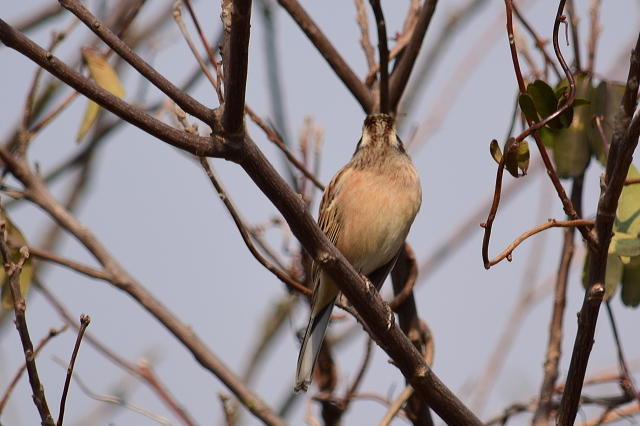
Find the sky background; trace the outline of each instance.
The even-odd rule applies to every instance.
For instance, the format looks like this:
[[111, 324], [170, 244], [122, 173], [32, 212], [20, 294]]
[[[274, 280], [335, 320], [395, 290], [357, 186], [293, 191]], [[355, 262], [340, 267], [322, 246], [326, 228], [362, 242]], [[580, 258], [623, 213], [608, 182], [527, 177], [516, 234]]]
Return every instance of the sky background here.
[[[251, 257], [230, 217], [200, 166], [186, 155], [130, 126], [122, 126], [98, 150], [87, 193], [76, 214], [126, 270], [195, 332], [234, 371], [241, 372], [268, 312], [287, 295], [282, 284]], [[449, 42], [423, 87], [405, 116], [399, 135], [408, 144], [423, 185], [423, 204], [408, 239], [420, 262], [425, 259], [493, 195], [496, 166], [488, 151], [490, 140], [505, 141], [517, 89], [504, 24], [504, 1], [489, 0]], [[479, 226], [463, 244], [414, 289], [419, 314], [429, 325], [436, 341], [434, 372], [451, 389], [463, 398], [484, 369], [524, 284], [535, 286], [554, 276], [560, 257], [562, 231], [555, 228], [528, 240], [515, 250], [512, 263], [503, 262], [485, 271], [481, 257], [482, 232]], [[200, 424], [223, 424], [219, 392], [230, 394], [213, 375], [202, 369], [174, 337], [127, 295], [106, 284], [51, 265], [41, 277], [76, 318], [82, 313], [92, 316], [89, 331], [131, 363], [143, 357], [151, 361], [159, 377]], [[325, 183], [348, 161], [361, 134], [364, 112], [285, 11], [273, 4], [288, 134], [295, 141], [308, 115], [325, 132], [319, 178]], [[553, 300], [549, 294], [528, 313], [480, 416], [485, 420], [516, 401], [525, 401], [539, 393]], [[489, 253], [494, 257], [523, 232], [551, 218], [565, 218], [549, 179], [539, 171], [518, 181], [518, 194], [499, 208]], [[596, 62], [598, 77], [623, 80], [628, 72], [628, 54], [640, 28], [639, 2], [631, 0], [604, 1], [601, 10], [602, 29]], [[252, 388], [273, 407], [278, 407], [291, 391], [299, 345], [295, 335], [308, 319], [307, 305], [300, 300], [281, 337], [265, 358]], [[353, 2], [332, 0], [303, 2], [304, 7], [359, 76], [368, 74]], [[84, 341], [74, 370], [93, 392], [109, 394], [123, 381], [132, 383], [128, 400], [180, 424], [145, 385], [138, 384]], [[29, 164], [39, 164], [44, 175], [82, 148], [75, 140], [87, 99], [79, 97], [30, 145]], [[36, 65], [16, 52], [0, 45], [0, 142], [6, 142], [19, 119]], [[171, 18], [150, 45], [142, 46], [141, 55], [172, 82], [180, 84], [197, 64]], [[213, 164], [234, 203], [248, 224], [264, 223], [279, 214], [236, 164], [214, 159]], [[246, 101], [262, 118], [273, 118], [268, 92], [263, 16], [254, 2]], [[56, 414], [66, 370], [55, 363], [53, 356], [68, 362], [76, 333], [69, 331], [51, 341], [37, 360], [49, 403]], [[584, 253], [579, 242], [568, 290], [560, 380], [566, 375], [576, 330], [575, 314], [582, 304], [583, 291], [580, 280]], [[404, 379], [378, 348], [360, 391], [394, 397], [403, 389]], [[612, 301], [626, 355], [638, 369], [640, 357], [639, 312], [622, 306], [616, 293]], [[0, 389], [4, 389], [23, 361], [18, 335], [9, 320], [0, 328]], [[3, 424], [21, 426], [40, 422], [25, 377], [16, 388], [1, 419]], [[27, 318], [33, 342], [64, 322], [36, 290], [28, 298]], [[589, 364], [590, 373], [616, 365], [616, 353], [608, 320], [603, 307]], [[31, 244], [38, 245], [51, 220], [34, 206], [21, 204], [8, 212]], [[344, 391], [358, 370], [366, 340], [361, 330], [335, 354], [342, 375], [338, 388]], [[550, 38], [557, 2], [548, 0], [519, 1], [527, 17], [543, 38]], [[72, 384], [65, 418], [69, 426], [104, 407]], [[345, 424], [377, 424], [387, 409], [377, 402], [355, 401], [346, 415]], [[431, 48], [449, 16], [467, 1], [440, 1], [423, 45], [423, 52]], [[601, 165], [592, 162], [585, 180], [584, 211], [587, 218], [595, 214]], [[221, 30], [219, 3], [199, 1], [194, 5], [207, 35]], [[409, 1], [382, 1], [389, 35], [400, 32]], [[73, 64], [89, 31], [79, 24], [55, 54]], [[0, 18], [11, 23], [50, 2], [3, 2]], [[59, 252], [66, 257], [95, 266], [97, 262], [71, 237], [62, 238]], [[281, 154], [256, 126], [249, 123], [250, 134], [269, 159], [283, 171]], [[72, 15], [65, 13], [29, 36], [41, 46], [49, 44], [51, 30], [66, 28]], [[95, 424], [157, 424], [134, 412], [122, 409]], [[140, 91], [141, 76], [126, 66], [120, 74], [131, 102]], [[216, 95], [204, 78], [191, 93], [209, 107], [217, 106]], [[577, 2], [584, 59], [589, 26], [588, 2]], [[167, 7], [167, 2], [147, 2], [139, 18], [145, 23]], [[276, 228], [265, 235], [278, 250], [290, 235]], [[289, 423], [303, 425], [306, 397], [298, 403]], [[73, 174], [52, 185], [52, 192], [62, 200]], [[158, 91], [148, 86], [146, 101], [163, 100]], [[616, 392], [616, 387], [589, 389], [590, 394]], [[90, 0], [89, 8], [98, 15], [102, 2]], [[528, 415], [514, 418], [509, 424], [527, 424]], [[331, 328], [331, 333], [349, 327], [350, 320]], [[595, 415], [595, 411], [579, 412], [578, 420]], [[571, 59], [572, 52], [560, 38], [563, 52]], [[245, 424], [260, 424], [254, 417], [244, 416]], [[533, 164], [538, 163], [539, 154], [532, 148]], [[425, 77], [414, 72], [413, 83]]]

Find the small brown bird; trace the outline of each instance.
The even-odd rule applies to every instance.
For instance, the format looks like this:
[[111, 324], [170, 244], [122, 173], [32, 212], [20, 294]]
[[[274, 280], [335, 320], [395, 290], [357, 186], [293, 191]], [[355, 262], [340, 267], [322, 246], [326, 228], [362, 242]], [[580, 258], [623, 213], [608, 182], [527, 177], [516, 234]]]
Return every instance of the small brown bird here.
[[[379, 289], [394, 265], [412, 224], [421, 206], [422, 194], [418, 173], [397, 135], [394, 118], [386, 114], [368, 115], [364, 122], [362, 137], [350, 162], [337, 173], [326, 188], [321, 201], [318, 220], [319, 226], [336, 247], [359, 273], [369, 276], [375, 286]], [[314, 367], [329, 321], [333, 307], [339, 291], [333, 280], [314, 263], [312, 273], [314, 285], [311, 314], [299, 356], [294, 391], [306, 391], [311, 383]]]

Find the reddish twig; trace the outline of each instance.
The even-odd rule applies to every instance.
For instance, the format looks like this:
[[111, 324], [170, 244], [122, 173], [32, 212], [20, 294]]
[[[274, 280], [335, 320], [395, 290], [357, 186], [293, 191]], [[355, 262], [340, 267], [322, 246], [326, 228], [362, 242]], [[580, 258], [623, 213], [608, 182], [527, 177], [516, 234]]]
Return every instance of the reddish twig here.
[[145, 379], [150, 386], [151, 386], [166, 405], [188, 426], [195, 426], [195, 422], [190, 418], [188, 414], [175, 400], [170, 394], [166, 387], [159, 380], [151, 368], [148, 362], [144, 360], [139, 361], [137, 370], [141, 377]]
[[515, 248], [526, 239], [538, 233], [550, 228], [557, 227], [592, 227], [596, 223], [592, 220], [582, 220], [557, 221], [554, 219], [550, 219], [547, 223], [543, 224], [524, 233], [508, 246], [502, 253], [492, 260], [485, 264], [485, 268], [487, 269], [505, 259], [511, 261], [512, 253]]
[[546, 66], [551, 67], [554, 72], [559, 79], [561, 79], [561, 75], [555, 63], [546, 50], [546, 45], [549, 40], [542, 40], [538, 35], [532, 25], [528, 22], [524, 16], [520, 11], [518, 6], [514, 3], [512, 3], [513, 12], [518, 19], [527, 30], [533, 38], [535, 42], [536, 48], [540, 51], [544, 58]]

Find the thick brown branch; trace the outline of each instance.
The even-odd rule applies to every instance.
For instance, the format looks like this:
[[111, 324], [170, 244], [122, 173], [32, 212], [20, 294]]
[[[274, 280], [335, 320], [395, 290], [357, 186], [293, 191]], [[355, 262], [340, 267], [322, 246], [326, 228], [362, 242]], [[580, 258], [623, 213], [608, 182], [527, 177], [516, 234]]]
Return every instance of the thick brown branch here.
[[375, 102], [372, 94], [344, 60], [326, 37], [312, 19], [302, 7], [297, 0], [278, 0], [280, 4], [290, 15], [328, 63], [347, 88], [353, 95], [367, 114], [372, 113]]
[[278, 209], [287, 221], [293, 232], [308, 252], [335, 281], [338, 286], [361, 315], [364, 321], [373, 333], [373, 337], [382, 349], [386, 351], [417, 392], [442, 419], [448, 424], [478, 425], [482, 424], [446, 387], [433, 373], [426, 363], [423, 357], [404, 334], [395, 322], [393, 314], [372, 287], [365, 286], [359, 275], [320, 230], [306, 208], [304, 203], [277, 173], [252, 141], [248, 137], [245, 141], [245, 158], [240, 164], [256, 184]]
[[230, 4], [230, 16], [231, 27], [224, 30], [230, 32], [228, 39], [229, 43], [223, 47], [228, 50], [223, 51], [224, 69], [225, 102], [222, 120], [224, 131], [232, 135], [243, 132], [244, 122], [245, 100], [246, 85], [248, 66], [248, 57], [250, 30], [251, 0], [236, 0], [229, 2], [223, 2], [223, 8]]

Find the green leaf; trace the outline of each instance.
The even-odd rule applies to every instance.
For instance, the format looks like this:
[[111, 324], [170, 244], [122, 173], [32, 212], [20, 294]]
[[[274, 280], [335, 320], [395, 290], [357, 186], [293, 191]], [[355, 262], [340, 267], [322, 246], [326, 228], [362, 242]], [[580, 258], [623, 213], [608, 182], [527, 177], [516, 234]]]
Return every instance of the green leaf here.
[[502, 160], [502, 153], [499, 146], [498, 142], [494, 139], [490, 144], [490, 152], [493, 159], [494, 159], [499, 165]]
[[[615, 255], [609, 254], [607, 258], [607, 263], [605, 279], [605, 291], [604, 300], [608, 300], [614, 293], [622, 279], [623, 271], [623, 264], [619, 256]], [[583, 286], [586, 290], [588, 281], [588, 272], [591, 255], [589, 251], [587, 251], [583, 268], [582, 279]]]
[[612, 238], [609, 248], [608, 253], [613, 254], [620, 256], [632, 257], [640, 255], [640, 239], [636, 236], [620, 232], [616, 232]]
[[[528, 143], [525, 141], [516, 141], [516, 139], [512, 137], [507, 140], [504, 147], [504, 163], [505, 167], [513, 177], [517, 178], [526, 174], [529, 164], [529, 158], [530, 156]], [[522, 170], [522, 174], [519, 174], [518, 170]]]
[[519, 95], [518, 100], [519, 105], [522, 111], [526, 117], [534, 122], [539, 122], [540, 120], [534, 104], [533, 98], [529, 94], [525, 93]]
[[591, 101], [587, 99], [575, 98], [573, 103], [572, 105], [574, 108], [584, 106], [591, 105]]
[[[114, 69], [108, 63], [99, 50], [93, 47], [82, 47], [82, 55], [91, 77], [96, 84], [119, 98], [124, 98], [125, 92]], [[92, 101], [89, 101], [78, 135], [77, 140], [79, 142], [91, 128], [97, 117], [101, 107]]]
[[590, 127], [589, 132], [590, 144], [595, 157], [603, 166], [606, 165], [606, 152], [603, 144], [610, 144], [613, 133], [615, 120], [615, 116], [621, 105], [622, 99], [625, 89], [625, 85], [612, 83], [607, 81], [601, 81], [592, 97], [593, 103], [592, 114], [600, 118], [601, 125], [604, 136], [604, 141], [594, 121]]
[[631, 258], [630, 262], [624, 266], [622, 281], [621, 298], [623, 303], [627, 306], [632, 307], [636, 307], [640, 305], [640, 256], [636, 256]]
[[[629, 234], [637, 237], [640, 233], [640, 184], [624, 185], [619, 199], [615, 222], [614, 223], [614, 231]], [[640, 178], [640, 174], [635, 166], [631, 164], [627, 175], [627, 179], [633, 179]]]
[[[587, 106], [583, 106], [577, 109], [571, 111], [573, 115], [569, 126], [565, 129], [557, 131], [554, 135], [553, 142], [553, 156], [557, 173], [560, 178], [574, 178], [583, 174], [589, 164], [592, 153], [588, 137], [588, 127], [591, 114], [591, 107]], [[575, 76], [576, 90], [576, 98], [581, 99], [588, 98], [592, 95], [593, 91], [589, 78], [582, 76]], [[563, 121], [570, 117], [565, 117], [566, 113], [561, 116]], [[567, 85], [566, 81], [562, 81], [561, 85]]]
[[614, 293], [622, 279], [623, 269], [623, 264], [619, 256], [615, 255], [609, 254], [607, 258], [607, 263], [605, 281], [605, 291], [604, 300], [608, 300]]
[[[554, 90], [545, 82], [541, 80], [537, 80], [527, 86], [527, 93], [531, 96], [537, 112], [541, 119], [545, 119], [556, 111], [558, 103]], [[562, 128], [562, 125], [559, 120], [555, 119], [547, 124], [550, 128], [557, 129]]]
[[[0, 210], [0, 217], [5, 223], [5, 228], [7, 233], [9, 246], [9, 252], [12, 262], [18, 263], [20, 259], [20, 254], [19, 249], [27, 244], [26, 240], [20, 230], [14, 226], [3, 210]], [[1, 300], [3, 308], [7, 310], [13, 310], [14, 306], [11, 294], [9, 280], [3, 268], [0, 268], [0, 282], [2, 283]], [[20, 290], [23, 298], [25, 299], [30, 287], [33, 273], [32, 268], [32, 258], [27, 258], [23, 265], [23, 268], [20, 277]]]
[[553, 130], [550, 129], [546, 127], [543, 127], [537, 130], [545, 147], [553, 149], [556, 135], [557, 135], [557, 131]]

